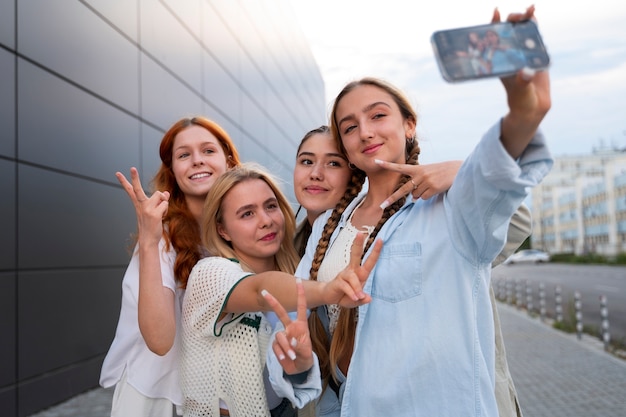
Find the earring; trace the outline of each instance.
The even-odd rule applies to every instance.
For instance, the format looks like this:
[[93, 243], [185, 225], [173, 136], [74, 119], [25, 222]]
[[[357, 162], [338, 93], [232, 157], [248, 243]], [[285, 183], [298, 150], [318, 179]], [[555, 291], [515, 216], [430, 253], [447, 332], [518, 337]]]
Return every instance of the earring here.
[[350, 162], [349, 161], [348, 166], [351, 170], [355, 170], [358, 168], [355, 165]]

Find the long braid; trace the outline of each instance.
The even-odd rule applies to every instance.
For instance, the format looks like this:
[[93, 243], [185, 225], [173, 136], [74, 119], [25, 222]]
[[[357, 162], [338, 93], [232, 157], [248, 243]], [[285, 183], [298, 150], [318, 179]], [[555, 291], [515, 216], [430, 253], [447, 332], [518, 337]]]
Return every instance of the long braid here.
[[[329, 364], [332, 377], [337, 381], [336, 365], [343, 359], [352, 357], [356, 332], [357, 317], [358, 309], [355, 308], [349, 309], [341, 307], [334, 334], [330, 344], [329, 355]], [[363, 254], [365, 255], [375, 240], [377, 235], [385, 223], [390, 218], [403, 207], [406, 201], [406, 196], [403, 196], [385, 209], [379, 221], [367, 240]], [[416, 138], [407, 139], [407, 146], [406, 155], [407, 163], [417, 165], [420, 150]], [[409, 176], [403, 175], [400, 179], [398, 184], [394, 190], [396, 191], [410, 180]]]
[[[357, 169], [353, 171], [352, 177], [344, 195], [333, 211], [325, 226], [321, 237], [318, 243], [310, 271], [310, 280], [317, 280], [318, 272], [327, 251], [331, 236], [335, 230], [343, 213], [351, 201], [358, 195], [362, 188], [365, 178], [364, 172]], [[320, 365], [321, 374], [324, 382], [324, 388], [327, 386], [331, 371], [329, 352], [330, 347], [328, 334], [318, 315], [317, 309], [313, 309], [310, 314], [308, 320], [313, 351], [317, 354]], [[323, 312], [320, 314], [327, 314]]]

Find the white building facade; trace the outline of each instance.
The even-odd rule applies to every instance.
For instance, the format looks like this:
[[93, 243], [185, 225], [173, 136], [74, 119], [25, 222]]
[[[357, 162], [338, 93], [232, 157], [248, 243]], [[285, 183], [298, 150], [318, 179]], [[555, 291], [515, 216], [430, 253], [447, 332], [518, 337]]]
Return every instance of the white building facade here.
[[532, 192], [533, 234], [531, 240], [531, 247], [547, 251], [552, 254], [569, 253], [580, 255], [592, 253], [610, 257], [626, 252], [626, 151], [601, 150], [589, 155], [581, 155], [556, 157], [554, 166], [550, 174]]

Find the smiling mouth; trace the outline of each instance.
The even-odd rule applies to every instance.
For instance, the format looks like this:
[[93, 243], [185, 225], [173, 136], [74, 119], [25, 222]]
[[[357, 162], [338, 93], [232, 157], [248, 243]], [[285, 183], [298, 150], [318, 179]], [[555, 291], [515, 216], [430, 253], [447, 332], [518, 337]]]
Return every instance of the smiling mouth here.
[[265, 241], [269, 241], [274, 240], [277, 234], [275, 233], [271, 233], [262, 237], [260, 240]]
[[329, 191], [325, 188], [324, 188], [316, 186], [311, 186], [313, 187], [305, 187], [305, 191], [307, 191], [313, 193], [319, 193]]
[[372, 145], [367, 147], [363, 149], [363, 153], [366, 154], [372, 153], [379, 149], [382, 145], [383, 144], [375, 144], [377, 145]]
[[203, 173], [198, 173], [191, 176], [189, 178], [193, 180], [197, 179], [210, 177], [212, 174], [205, 172], [201, 172]]

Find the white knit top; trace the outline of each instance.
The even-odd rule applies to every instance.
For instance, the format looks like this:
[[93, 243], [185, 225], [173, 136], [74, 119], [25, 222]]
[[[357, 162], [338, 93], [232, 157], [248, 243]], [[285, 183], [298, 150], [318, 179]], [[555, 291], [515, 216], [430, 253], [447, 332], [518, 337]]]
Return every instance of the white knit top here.
[[[352, 223], [352, 216], [364, 201], [364, 198], [355, 208], [351, 214], [345, 226], [339, 233], [334, 243], [329, 247], [321, 264], [318, 273], [317, 280], [321, 282], [328, 282], [333, 280], [337, 276], [337, 271], [341, 271], [349, 264], [352, 244], [356, 235], [360, 232]], [[336, 304], [326, 305], [328, 314], [329, 331], [332, 336], [336, 327], [341, 307]], [[366, 226], [362, 231], [367, 232], [369, 237], [375, 227]]]
[[235, 261], [219, 257], [209, 257], [199, 261], [190, 273], [182, 309], [182, 336], [181, 381], [184, 398], [183, 411], [185, 416], [219, 416], [220, 398], [227, 404], [231, 416], [251, 416], [270, 417], [267, 401], [263, 377], [267, 347], [272, 329], [262, 313], [229, 314], [220, 321], [220, 316], [231, 292], [240, 281], [251, 274], [242, 270], [241, 266]]

